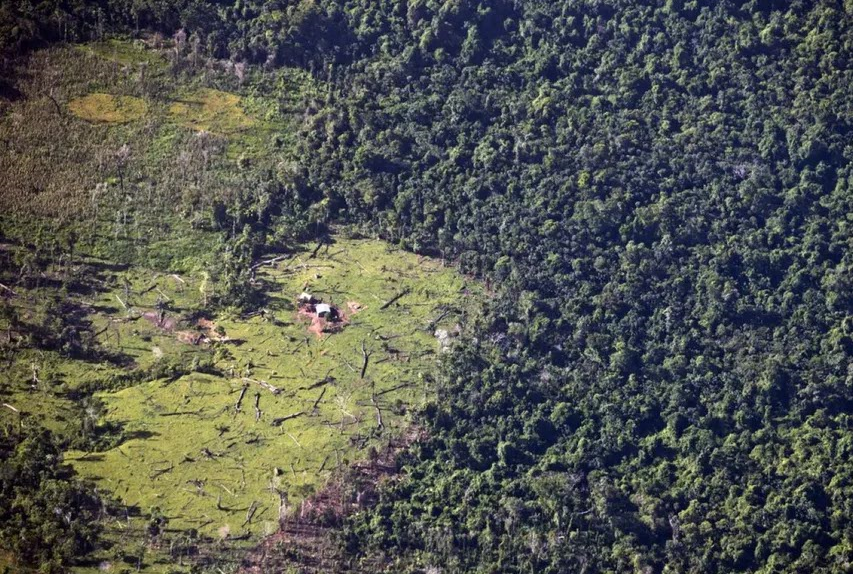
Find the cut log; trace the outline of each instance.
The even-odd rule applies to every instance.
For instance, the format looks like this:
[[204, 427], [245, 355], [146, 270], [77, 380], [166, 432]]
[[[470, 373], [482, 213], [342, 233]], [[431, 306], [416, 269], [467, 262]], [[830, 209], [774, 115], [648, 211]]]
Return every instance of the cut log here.
[[284, 255], [283, 256], [279, 256], [266, 260], [261, 261], [251, 266], [251, 269], [254, 270], [264, 266], [273, 264], [288, 258], [290, 256]]
[[248, 387], [248, 385], [244, 385], [241, 390], [237, 401], [235, 405], [235, 412], [238, 413], [241, 411], [241, 404]]
[[375, 394], [375, 396], [380, 396], [408, 387], [412, 386], [412, 382], [405, 382], [387, 389], [382, 390]]
[[270, 391], [275, 395], [281, 394], [281, 390], [278, 388], [265, 381], [252, 379], [247, 377], [243, 377], [243, 382], [247, 382], [256, 384]]
[[271, 422], [272, 426], [279, 426], [283, 423], [289, 420], [294, 419], [307, 413], [304, 411], [299, 411], [299, 412], [273, 419]]
[[453, 312], [453, 309], [446, 309], [434, 319], [430, 321], [426, 329], [428, 331], [433, 331], [438, 324], [440, 322], [452, 312]]
[[384, 310], [391, 306], [394, 303], [406, 295], [411, 292], [411, 288], [407, 287], [383, 304], [380, 308], [380, 310]]
[[244, 527], [251, 522], [252, 519], [257, 510], [258, 506], [258, 502], [254, 500], [247, 511], [246, 519], [242, 525]]
[[376, 400], [375, 383], [372, 386], [371, 401], [376, 411], [377, 417], [377, 424], [380, 429], [384, 429], [384, 425], [382, 417], [382, 413], [380, 408]]
[[166, 417], [174, 416], [189, 415], [199, 415], [203, 412], [201, 409], [194, 411], [179, 411], [167, 413], [161, 413], [157, 416]]
[[323, 398], [327, 390], [327, 388], [323, 388], [319, 396], [315, 401], [312, 406], [311, 411], [313, 413], [315, 412], [319, 404]]
[[170, 302], [173, 300], [165, 294], [160, 288], [155, 285], [154, 289], [155, 288], [157, 292], [161, 295], [166, 302]]
[[320, 380], [307, 387], [303, 387], [304, 390], [312, 390], [323, 386], [327, 384], [335, 382], [335, 378], [328, 375]]
[[363, 356], [363, 363], [360, 374], [360, 379], [364, 379], [367, 369], [369, 361], [370, 354], [366, 350], [364, 340], [362, 340], [361, 347], [362, 352]]
[[160, 469], [155, 469], [153, 473], [149, 475], [149, 480], [153, 480], [166, 473], [170, 472], [174, 467], [171, 463], [168, 467]]

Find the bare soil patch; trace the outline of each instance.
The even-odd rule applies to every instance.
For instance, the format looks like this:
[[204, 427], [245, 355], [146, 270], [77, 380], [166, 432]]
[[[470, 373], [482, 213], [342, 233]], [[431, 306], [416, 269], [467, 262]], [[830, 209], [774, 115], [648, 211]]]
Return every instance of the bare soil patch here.
[[176, 318], [167, 316], [154, 311], [142, 312], [142, 317], [160, 329], [166, 332], [174, 335], [175, 339], [182, 343], [193, 345], [211, 341], [211, 337], [205, 328], [199, 325], [200, 330], [177, 330], [180, 321]]
[[178, 325], [177, 319], [160, 314], [154, 311], [142, 312], [142, 317], [164, 331], [171, 332], [175, 331]]
[[[343, 312], [340, 308], [330, 305], [334, 311], [334, 318], [325, 318], [318, 315], [313, 304], [300, 306], [297, 312], [297, 316], [304, 321], [306, 320], [310, 321], [307, 328], [308, 331], [315, 334], [318, 338], [322, 338], [324, 334], [331, 334], [341, 331], [349, 322], [349, 318], [362, 309], [356, 302], [348, 302], [347, 306], [349, 313]], [[357, 310], [352, 310], [355, 305]]]
[[[243, 560], [239, 574], [262, 574], [270, 572], [298, 571], [302, 573], [351, 572], [347, 557], [341, 555], [338, 546], [333, 542], [331, 535], [347, 516], [373, 505], [378, 501], [378, 490], [384, 482], [396, 479], [399, 475], [396, 462], [398, 455], [417, 441], [425, 438], [424, 431], [413, 428], [400, 437], [390, 441], [386, 448], [367, 459], [354, 463], [331, 479], [320, 491], [306, 499], [283, 518], [279, 532], [267, 538]], [[371, 571], [370, 567], [361, 566], [363, 571]]]

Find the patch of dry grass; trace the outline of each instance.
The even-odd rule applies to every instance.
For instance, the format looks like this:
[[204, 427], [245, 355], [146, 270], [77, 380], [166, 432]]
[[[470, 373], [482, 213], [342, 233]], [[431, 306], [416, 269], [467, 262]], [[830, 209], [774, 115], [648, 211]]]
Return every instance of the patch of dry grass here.
[[198, 131], [206, 131], [218, 134], [233, 134], [249, 128], [255, 124], [255, 120], [247, 115], [241, 106], [241, 98], [234, 94], [212, 89], [202, 89], [188, 95], [172, 104], [169, 108], [169, 115], [179, 124]]
[[94, 93], [70, 101], [68, 105], [69, 110], [76, 116], [87, 121], [98, 123], [125, 123], [141, 119], [146, 114], [148, 107], [143, 99], [131, 96], [121, 96], [102, 93]]

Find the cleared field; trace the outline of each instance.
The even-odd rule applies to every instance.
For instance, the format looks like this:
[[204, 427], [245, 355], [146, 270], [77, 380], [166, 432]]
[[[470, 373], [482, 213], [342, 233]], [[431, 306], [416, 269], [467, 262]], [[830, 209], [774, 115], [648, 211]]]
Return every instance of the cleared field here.
[[[115, 210], [124, 197], [148, 196], [152, 181], [163, 196], [145, 204], [146, 226], [170, 221], [177, 211], [185, 210], [197, 199], [184, 196], [186, 174], [203, 171], [207, 180], [197, 182], [207, 197], [225, 200], [232, 190], [222, 183], [234, 172], [236, 160], [251, 158], [259, 167], [288, 161], [297, 112], [317, 87], [301, 71], [281, 70], [275, 93], [266, 96], [243, 92], [237, 79], [221, 65], [201, 73], [184, 59], [179, 65], [164, 58], [165, 51], [148, 48], [145, 44], [114, 40], [77, 46], [53, 47], [35, 52], [16, 65], [14, 98], [0, 100], [0, 182], [0, 212], [3, 216], [60, 218], [64, 221], [93, 218], [92, 205], [104, 195], [102, 188], [108, 185], [116, 198], [106, 216], [115, 220]], [[207, 132], [211, 143], [199, 154], [198, 132]], [[203, 154], [203, 164], [192, 163]]]
[[183, 126], [199, 131], [207, 131], [219, 134], [230, 134], [242, 131], [254, 126], [257, 122], [245, 113], [241, 105], [241, 99], [238, 95], [213, 89], [204, 89], [188, 94], [169, 106], [169, 113], [173, 120]]
[[[162, 328], [149, 320], [157, 297], [179, 297], [178, 289], [199, 295], [199, 280], [162, 277], [143, 297], [133, 297], [133, 311], [139, 318], [122, 326], [120, 347], [142, 365], [194, 347], [187, 342], [189, 333], [210, 333], [214, 364], [226, 377], [196, 373], [173, 380], [158, 380], [100, 396], [106, 404], [106, 420], [123, 426], [126, 431], [139, 436], [111, 450], [96, 455], [70, 451], [67, 458], [79, 473], [102, 483], [127, 503], [147, 513], [157, 506], [176, 528], [196, 528], [205, 535], [266, 534], [276, 528], [281, 506], [294, 505], [346, 460], [356, 456], [383, 433], [396, 432], [406, 407], [422, 401], [440, 347], [433, 334], [437, 326], [452, 328], [463, 309], [465, 281], [436, 262], [388, 249], [385, 243], [369, 241], [340, 241], [309, 260], [310, 252], [292, 256], [259, 274], [270, 285], [267, 313], [247, 319], [217, 318], [202, 329], [181, 319], [181, 313], [166, 313]], [[310, 332], [312, 317], [296, 310], [296, 299], [305, 290], [339, 307], [345, 318], [333, 326], [338, 332]], [[120, 289], [103, 295], [102, 305], [112, 305], [123, 296]], [[119, 309], [95, 318], [96, 324], [125, 314]], [[381, 306], [401, 293], [406, 294], [384, 310]], [[104, 340], [104, 345], [115, 345], [115, 333]], [[209, 330], [214, 323], [221, 335]]]
[[[224, 205], [257, 175], [293, 163], [292, 138], [305, 98], [316, 98], [317, 86], [306, 74], [282, 70], [274, 96], [258, 96], [223, 76], [198, 78], [140, 44], [113, 42], [33, 52], [18, 82], [21, 98], [0, 103], [0, 137], [7, 145], [0, 157], [0, 267], [2, 297], [0, 311], [0, 417], [5, 427], [49, 428], [67, 448], [65, 461], [116, 503], [103, 513], [106, 543], [78, 572], [122, 571], [183, 572], [205, 557], [224, 557], [274, 531], [283, 513], [298, 512], [301, 504], [349, 462], [369, 457], [407, 429], [407, 412], [432, 394], [432, 374], [441, 353], [481, 291], [454, 270], [375, 240], [340, 239], [274, 256], [256, 265], [252, 278], [267, 299], [254, 315], [210, 314], [221, 280], [221, 231], [209, 222], [214, 202]], [[321, 319], [319, 303], [331, 305], [338, 317]], [[310, 304], [297, 304], [304, 291], [314, 296]]]
[[[207, 540], [247, 546], [277, 529], [280, 516], [295, 509], [348, 461], [363, 459], [407, 428], [406, 412], [430, 395], [432, 376], [442, 349], [435, 330], [454, 332], [479, 297], [480, 289], [440, 262], [397, 250], [382, 241], [342, 239], [318, 249], [282, 255], [257, 268], [256, 281], [263, 283], [268, 300], [262, 311], [249, 317], [205, 315], [201, 310], [210, 288], [204, 274], [160, 274], [133, 267], [102, 276], [103, 289], [78, 301], [104, 355], [115, 358], [110, 364], [76, 361], [51, 352], [18, 351], [4, 381], [4, 399], [21, 412], [4, 411], [0, 417], [34, 421], [67, 435], [87, 421], [111, 429], [119, 438], [107, 450], [67, 452], [66, 459], [80, 475], [91, 480], [129, 509], [129, 515], [109, 519], [108, 536], [122, 553], [140, 557], [140, 533], [153, 515], [164, 518], [171, 533], [187, 533]], [[146, 548], [143, 571], [159, 572], [169, 562], [160, 549]], [[117, 388], [94, 394], [95, 411], [80, 408], [75, 397], [86, 396], [86, 388]], [[319, 318], [320, 302], [338, 311], [336, 320]], [[313, 304], [300, 306], [297, 299], [305, 292], [312, 294]], [[178, 376], [171, 375], [171, 365], [185, 366]]]
[[129, 96], [118, 96], [102, 93], [95, 93], [70, 101], [68, 105], [69, 109], [75, 116], [91, 122], [114, 123], [123, 123], [141, 119], [147, 111], [148, 105], [140, 98]]

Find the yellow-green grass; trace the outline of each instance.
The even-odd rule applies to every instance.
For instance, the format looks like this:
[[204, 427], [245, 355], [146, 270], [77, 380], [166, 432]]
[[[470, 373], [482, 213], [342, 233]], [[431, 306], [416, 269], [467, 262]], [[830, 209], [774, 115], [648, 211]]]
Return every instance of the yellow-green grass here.
[[103, 93], [94, 93], [72, 100], [68, 104], [69, 109], [76, 117], [95, 123], [125, 123], [141, 119], [146, 114], [148, 107], [143, 99], [131, 96], [114, 95]]
[[[324, 483], [340, 464], [366, 456], [365, 448], [377, 446], [406, 426], [404, 408], [420, 404], [430, 392], [429, 382], [439, 355], [435, 327], [452, 328], [465, 312], [478, 289], [450, 268], [371, 240], [340, 240], [312, 257], [306, 251], [259, 270], [258, 277], [269, 285], [267, 313], [246, 319], [228, 316], [213, 318], [229, 340], [214, 342], [208, 351], [224, 377], [195, 372], [175, 380], [158, 380], [98, 396], [106, 403], [106, 421], [121, 424], [127, 433], [138, 436], [109, 451], [95, 454], [73, 451], [66, 456], [79, 474], [94, 481], [146, 515], [158, 507], [169, 520], [170, 528], [198, 530], [202, 535], [214, 538], [249, 535], [248, 544], [277, 528], [282, 492], [291, 509]], [[166, 317], [185, 315], [205, 298], [202, 274], [158, 277], [135, 270], [128, 275], [129, 295], [120, 281], [96, 303], [102, 312], [92, 316], [95, 327], [112, 322], [111, 331], [101, 335], [104, 347], [129, 354], [140, 368], [205, 352], [204, 347], [179, 342], [175, 332], [193, 331], [193, 325], [179, 322], [170, 333], [139, 315], [153, 311], [157, 299], [168, 299], [173, 310]], [[340, 331], [316, 336], [296, 309], [296, 298], [304, 289], [349, 313], [348, 302], [356, 302], [362, 307]], [[247, 389], [239, 412], [234, 408], [244, 385]], [[383, 310], [383, 305], [405, 290], [405, 295]], [[281, 391], [276, 395], [259, 382], [275, 386]], [[304, 413], [275, 425], [273, 420]], [[258, 420], [254, 406], [257, 395], [261, 415]], [[250, 522], [245, 517], [254, 504], [256, 509]], [[362, 378], [365, 351], [370, 357]]]
[[262, 98], [254, 97], [246, 100], [237, 94], [206, 88], [179, 95], [168, 108], [168, 118], [178, 126], [200, 132], [208, 132], [220, 137], [224, 137], [228, 142], [227, 157], [232, 160], [257, 157], [269, 153], [269, 145], [274, 135], [281, 141], [287, 140], [290, 120], [285, 120], [272, 110], [276, 107], [269, 101]]
[[257, 122], [245, 113], [241, 105], [241, 99], [239, 95], [208, 88], [188, 93], [169, 106], [169, 114], [174, 121], [183, 126], [198, 131], [206, 131], [222, 135], [234, 134], [249, 129]]

